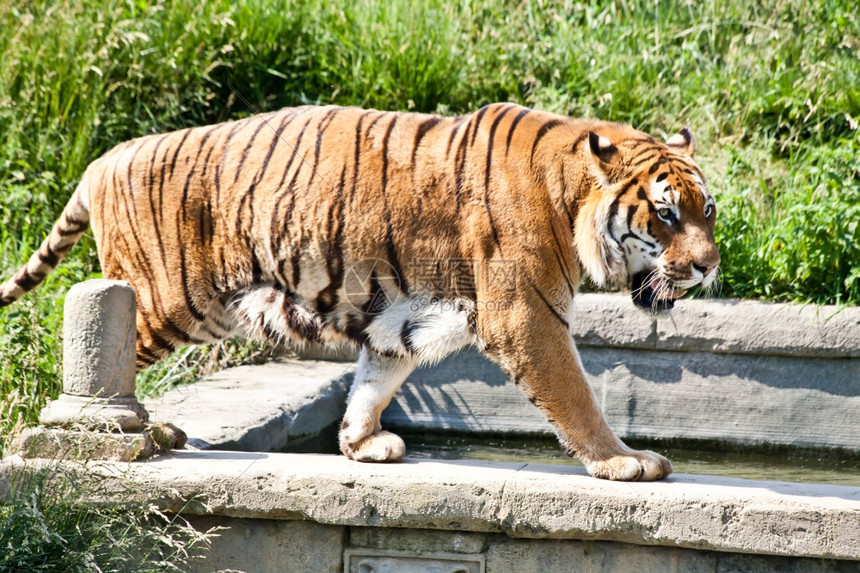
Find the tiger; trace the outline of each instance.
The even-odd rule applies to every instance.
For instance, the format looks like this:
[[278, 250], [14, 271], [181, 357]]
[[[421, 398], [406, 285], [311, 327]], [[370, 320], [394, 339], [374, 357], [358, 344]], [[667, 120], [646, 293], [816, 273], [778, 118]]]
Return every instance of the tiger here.
[[0, 305], [9, 305], [41, 282], [91, 226], [104, 278], [128, 281], [137, 294], [136, 351], [138, 370], [162, 359], [179, 347], [222, 340], [238, 333], [280, 344], [311, 342], [329, 346], [352, 345], [360, 354], [337, 437], [345, 457], [362, 462], [394, 462], [405, 456], [404, 439], [380, 426], [381, 414], [411, 371], [471, 345], [500, 367], [547, 418], [566, 454], [580, 459], [590, 476], [612, 480], [660, 480], [673, 472], [670, 461], [656, 452], [632, 450], [612, 432], [588, 383], [572, 335], [574, 296], [586, 275], [596, 285], [631, 289], [632, 303], [650, 313], [666, 313], [689, 288], [710, 286], [721, 262], [714, 238], [716, 207], [702, 172], [693, 160], [694, 137], [687, 127], [664, 141], [621, 123], [567, 117], [508, 103], [495, 103], [458, 117], [331, 106], [304, 106], [253, 115], [235, 121], [142, 137], [117, 145], [89, 165], [53, 229], [25, 266], [0, 287]]

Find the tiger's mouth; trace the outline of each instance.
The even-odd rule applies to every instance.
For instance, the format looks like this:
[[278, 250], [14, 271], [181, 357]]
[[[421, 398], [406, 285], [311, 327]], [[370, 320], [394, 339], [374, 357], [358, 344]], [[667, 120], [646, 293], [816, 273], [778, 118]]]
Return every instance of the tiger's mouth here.
[[633, 276], [631, 285], [632, 299], [635, 305], [653, 314], [659, 314], [673, 309], [675, 300], [683, 296], [687, 291], [676, 288], [650, 271], [640, 271]]

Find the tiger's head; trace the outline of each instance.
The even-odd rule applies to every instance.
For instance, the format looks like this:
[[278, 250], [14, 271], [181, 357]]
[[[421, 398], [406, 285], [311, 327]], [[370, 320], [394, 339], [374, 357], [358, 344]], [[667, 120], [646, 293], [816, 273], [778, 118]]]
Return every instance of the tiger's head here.
[[674, 301], [693, 287], [708, 288], [717, 277], [720, 258], [714, 239], [716, 208], [701, 171], [692, 160], [694, 141], [690, 130], [685, 128], [664, 143], [626, 126], [605, 123], [599, 130], [590, 131], [581, 147], [593, 182], [591, 192], [581, 201], [576, 219], [575, 243], [582, 266], [598, 286], [630, 286], [634, 304], [654, 314], [673, 309]]

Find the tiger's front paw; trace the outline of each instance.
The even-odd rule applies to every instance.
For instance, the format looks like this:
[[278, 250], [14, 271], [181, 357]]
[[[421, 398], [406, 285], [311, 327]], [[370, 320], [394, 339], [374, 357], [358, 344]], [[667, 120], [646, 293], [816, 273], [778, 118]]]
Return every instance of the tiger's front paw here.
[[621, 454], [612, 456], [605, 459], [597, 460], [586, 463], [586, 469], [591, 476], [598, 478], [619, 481], [651, 481], [663, 479], [672, 473], [673, 469], [670, 461], [663, 456], [651, 451], [640, 451], [630, 450]]
[[385, 430], [381, 430], [354, 442], [341, 441], [340, 447], [342, 452], [350, 459], [362, 462], [395, 462], [401, 460], [405, 454], [405, 443], [399, 436]]

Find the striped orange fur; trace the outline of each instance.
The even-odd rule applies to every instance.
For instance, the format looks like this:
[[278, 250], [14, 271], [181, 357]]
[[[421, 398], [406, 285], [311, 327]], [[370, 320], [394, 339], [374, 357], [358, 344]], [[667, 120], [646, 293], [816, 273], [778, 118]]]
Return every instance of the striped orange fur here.
[[614, 479], [660, 479], [672, 471], [669, 462], [655, 453], [630, 451], [608, 428], [582, 372], [569, 330], [573, 295], [584, 272], [599, 284], [630, 286], [636, 304], [651, 312], [665, 312], [685, 289], [712, 283], [720, 260], [713, 239], [715, 208], [701, 172], [692, 159], [693, 139], [686, 128], [665, 143], [625, 125], [557, 116], [511, 104], [491, 104], [468, 116], [452, 117], [334, 107], [299, 107], [216, 125], [145, 137], [121, 144], [92, 163], [49, 236], [26, 265], [0, 288], [0, 306], [12, 303], [43, 280], [90, 225], [95, 236], [104, 277], [127, 280], [137, 293], [137, 356], [140, 369], [159, 360], [179, 346], [219, 340], [238, 332], [273, 340], [357, 345], [363, 350], [340, 436], [342, 451], [356, 460], [394, 460], [403, 455], [403, 441], [380, 428], [379, 415], [403, 380], [418, 364], [435, 361], [467, 345], [475, 345], [503, 367], [553, 423], [565, 450], [583, 459], [592, 475]]

